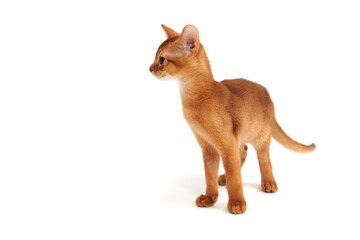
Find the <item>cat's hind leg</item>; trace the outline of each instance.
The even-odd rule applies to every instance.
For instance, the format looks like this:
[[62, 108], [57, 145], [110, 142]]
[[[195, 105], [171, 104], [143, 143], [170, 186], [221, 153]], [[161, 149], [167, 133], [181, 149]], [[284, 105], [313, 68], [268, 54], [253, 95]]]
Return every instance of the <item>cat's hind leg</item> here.
[[256, 141], [254, 145], [253, 143], [255, 149], [257, 153], [258, 160], [261, 173], [261, 184], [262, 190], [268, 193], [273, 193], [277, 191], [278, 187], [273, 175], [271, 162], [270, 160], [269, 151], [270, 141], [271, 137], [268, 137], [268, 138], [261, 140]]
[[242, 144], [240, 147], [240, 153], [241, 163], [241, 167], [243, 166], [246, 160], [248, 147], [246, 144]]

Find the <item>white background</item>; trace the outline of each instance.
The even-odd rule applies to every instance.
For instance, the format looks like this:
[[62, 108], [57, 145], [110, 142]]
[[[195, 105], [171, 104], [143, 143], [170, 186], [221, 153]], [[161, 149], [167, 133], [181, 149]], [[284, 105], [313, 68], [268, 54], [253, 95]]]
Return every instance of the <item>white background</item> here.
[[[133, 1], [0, 1], [0, 239], [197, 239], [201, 238], [262, 239], [359, 239], [359, 166], [359, 103], [360, 57], [359, 6], [353, 1], [208, 1], [201, 3], [194, 1]], [[180, 32], [185, 24], [194, 24], [200, 30], [200, 39], [208, 53], [216, 79], [244, 77], [257, 82], [267, 87], [275, 103], [278, 122], [288, 134], [298, 141], [308, 144], [315, 142], [318, 150], [310, 154], [297, 154], [282, 147], [274, 141], [271, 148], [271, 157], [279, 191], [272, 195], [260, 191], [260, 175], [254, 150], [250, 148], [248, 158], [242, 171], [245, 197], [248, 205], [247, 213], [233, 216], [226, 211], [227, 193], [224, 187], [220, 188], [219, 202], [211, 208], [197, 208], [194, 203], [197, 196], [205, 192], [205, 185], [201, 151], [182, 116], [180, 97], [176, 82], [160, 82], [148, 72], [158, 46], [166, 39], [160, 24], [164, 24]]]

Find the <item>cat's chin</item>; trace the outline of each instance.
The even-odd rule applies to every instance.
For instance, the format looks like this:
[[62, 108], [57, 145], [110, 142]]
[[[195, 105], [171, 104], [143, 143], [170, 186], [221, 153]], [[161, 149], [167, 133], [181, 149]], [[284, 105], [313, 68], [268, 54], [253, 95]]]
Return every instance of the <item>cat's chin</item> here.
[[174, 78], [172, 76], [168, 75], [163, 75], [165, 76], [157, 77], [157, 78], [162, 81], [170, 80], [174, 80]]

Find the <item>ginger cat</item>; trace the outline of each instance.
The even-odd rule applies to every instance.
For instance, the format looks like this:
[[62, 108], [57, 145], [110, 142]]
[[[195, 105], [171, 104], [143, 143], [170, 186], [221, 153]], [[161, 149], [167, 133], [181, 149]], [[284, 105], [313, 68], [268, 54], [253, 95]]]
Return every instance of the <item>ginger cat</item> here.
[[[273, 175], [271, 162], [269, 156], [269, 149], [271, 137], [287, 148], [296, 152], [306, 153], [314, 151], [316, 147], [312, 144], [307, 146], [299, 143], [290, 138], [281, 128], [276, 121], [273, 103], [267, 90], [259, 84], [243, 79], [225, 80], [218, 82], [214, 80], [206, 53], [199, 39], [199, 32], [193, 25], [186, 25], [181, 34], [163, 25], [162, 26], [168, 38], [158, 48], [154, 62], [150, 67], [150, 72], [156, 77], [161, 80], [173, 79], [177, 80], [180, 90], [184, 116], [202, 149], [205, 170], [206, 184], [206, 195], [200, 195], [196, 200], [196, 205], [200, 207], [208, 207], [214, 205], [218, 197], [218, 185], [226, 185], [229, 198], [227, 207], [230, 213], [238, 214], [246, 212], [246, 203], [243, 193], [241, 174], [241, 167], [244, 163], [247, 155], [248, 143], [254, 146], [257, 153], [261, 174], [261, 184], [262, 190], [268, 193], [273, 193], [277, 191], [278, 187]], [[220, 158], [222, 158], [225, 174], [218, 177]]]

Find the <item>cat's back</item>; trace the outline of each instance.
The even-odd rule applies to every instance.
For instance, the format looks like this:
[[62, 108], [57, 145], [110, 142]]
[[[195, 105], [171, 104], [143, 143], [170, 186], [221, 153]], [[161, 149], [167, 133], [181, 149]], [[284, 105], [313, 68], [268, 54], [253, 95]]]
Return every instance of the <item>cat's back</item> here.
[[220, 82], [225, 85], [229, 90], [233, 94], [244, 104], [248, 104], [254, 107], [259, 104], [263, 107], [273, 109], [273, 104], [269, 94], [266, 88], [259, 84], [245, 79], [242, 78], [238, 79], [227, 79]]
[[234, 94], [238, 96], [257, 94], [263, 93], [265, 91], [267, 92], [266, 88], [259, 84], [248, 80], [246, 79], [241, 78], [239, 79], [226, 79], [220, 82], [222, 83]]

